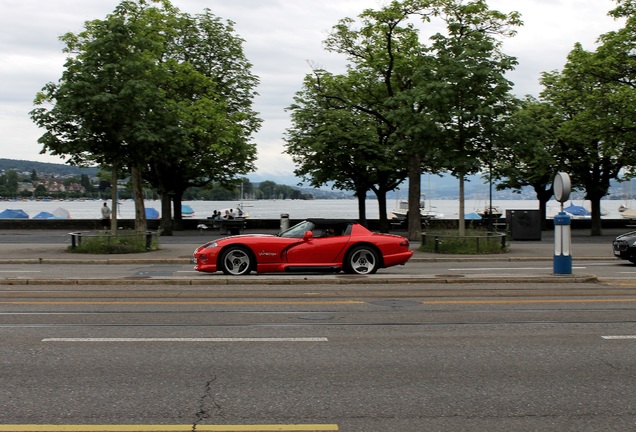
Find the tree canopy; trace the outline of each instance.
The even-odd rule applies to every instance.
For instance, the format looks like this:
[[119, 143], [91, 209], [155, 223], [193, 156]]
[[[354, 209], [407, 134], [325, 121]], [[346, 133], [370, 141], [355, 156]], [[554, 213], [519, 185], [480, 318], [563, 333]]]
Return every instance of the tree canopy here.
[[259, 128], [260, 121], [250, 107], [258, 79], [249, 73], [250, 65], [242, 54], [241, 41], [234, 33], [231, 23], [224, 24], [208, 11], [194, 17], [181, 13], [167, 0], [123, 0], [106, 19], [87, 22], [84, 30], [78, 34], [68, 33], [62, 37], [68, 57], [59, 83], [50, 83], [37, 95], [31, 117], [47, 131], [40, 139], [44, 152], [65, 156], [73, 164], [102, 164], [130, 171], [136, 206], [136, 228], [145, 229], [142, 188], [144, 176], [151, 172], [154, 184], [165, 194], [182, 194], [182, 184], [204, 176], [210, 181], [250, 172], [256, 152], [255, 145], [249, 142], [251, 134]]
[[[378, 172], [383, 169], [386, 176], [369, 177], [368, 184], [376, 185], [381, 219], [386, 230], [386, 192], [398, 187], [405, 178], [409, 177], [409, 238], [418, 239], [420, 227], [420, 176], [423, 171], [438, 173], [448, 169], [462, 180], [464, 176], [479, 171], [492, 155], [497, 144], [497, 130], [511, 106], [509, 92], [511, 84], [503, 75], [517, 63], [500, 51], [500, 39], [514, 34], [513, 27], [520, 24], [517, 13], [505, 14], [489, 10], [485, 1], [435, 0], [405, 0], [393, 2], [377, 11], [365, 10], [359, 15], [359, 22], [347, 17], [340, 21], [325, 42], [327, 50], [344, 54], [349, 62], [346, 73], [335, 78], [323, 71], [313, 71], [320, 79], [306, 78], [304, 88], [292, 109], [310, 111], [347, 110], [348, 119], [367, 117], [368, 136], [351, 135], [351, 125], [342, 124], [330, 138], [340, 143], [338, 154], [348, 153]], [[302, 121], [306, 116], [299, 114], [291, 117], [295, 123], [291, 135], [295, 145], [287, 147], [290, 153], [325, 145], [325, 141], [318, 142], [306, 128], [311, 127], [317, 130], [334, 120], [332, 114], [322, 113], [320, 119], [314, 114], [312, 125]], [[296, 161], [305, 164], [299, 172], [316, 176], [323, 183], [342, 175], [342, 170], [334, 174], [331, 165], [324, 170], [314, 163], [309, 170], [298, 152]], [[426, 43], [422, 35], [423, 31], [434, 18], [445, 25], [445, 33], [434, 33]], [[361, 171], [354, 167], [345, 174], [352, 178], [351, 171]], [[308, 91], [308, 85], [317, 86], [315, 91]], [[360, 155], [365, 148], [369, 158]], [[372, 188], [358, 180], [357, 185]], [[340, 121], [347, 115], [337, 114]]]

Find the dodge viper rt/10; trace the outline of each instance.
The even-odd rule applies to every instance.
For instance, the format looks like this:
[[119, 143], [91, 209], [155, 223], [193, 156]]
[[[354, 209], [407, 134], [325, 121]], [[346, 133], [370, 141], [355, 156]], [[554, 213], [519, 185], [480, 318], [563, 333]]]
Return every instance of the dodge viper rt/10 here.
[[228, 275], [246, 275], [253, 271], [258, 273], [279, 272], [344, 272], [354, 274], [373, 274], [380, 268], [405, 264], [413, 255], [406, 238], [390, 234], [373, 233], [361, 225], [351, 221], [324, 219], [308, 219], [276, 235], [255, 234], [231, 236], [208, 242], [196, 249], [194, 253], [195, 270], [203, 272], [212, 272], [221, 271]]

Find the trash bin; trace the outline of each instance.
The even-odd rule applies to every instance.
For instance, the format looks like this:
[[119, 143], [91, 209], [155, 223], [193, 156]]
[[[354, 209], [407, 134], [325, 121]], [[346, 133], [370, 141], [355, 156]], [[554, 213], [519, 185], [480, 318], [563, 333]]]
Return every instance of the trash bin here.
[[507, 210], [507, 220], [511, 238], [513, 240], [541, 240], [542, 236], [541, 225], [541, 216], [539, 210]]
[[289, 227], [289, 214], [284, 213], [280, 215], [280, 232], [282, 232], [288, 229]]

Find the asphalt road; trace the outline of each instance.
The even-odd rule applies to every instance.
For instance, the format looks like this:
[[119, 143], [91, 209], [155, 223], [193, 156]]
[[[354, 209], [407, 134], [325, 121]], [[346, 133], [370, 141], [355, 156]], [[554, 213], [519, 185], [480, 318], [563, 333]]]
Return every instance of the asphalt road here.
[[[631, 289], [617, 284], [509, 284], [494, 290], [483, 284], [450, 286], [442, 283], [408, 286], [415, 291], [437, 290], [434, 298], [404, 297], [394, 285], [377, 286], [377, 294], [347, 296], [339, 284], [316, 287], [333, 296], [313, 298], [302, 284], [292, 286], [296, 298], [248, 297], [198, 298], [199, 288], [121, 286], [116, 289], [97, 286], [4, 287], [0, 294], [0, 430], [111, 430], [319, 431], [330, 430], [376, 432], [397, 431], [620, 431], [633, 429], [636, 419], [635, 353], [636, 345], [636, 297]], [[95, 429], [71, 425], [109, 425]]]

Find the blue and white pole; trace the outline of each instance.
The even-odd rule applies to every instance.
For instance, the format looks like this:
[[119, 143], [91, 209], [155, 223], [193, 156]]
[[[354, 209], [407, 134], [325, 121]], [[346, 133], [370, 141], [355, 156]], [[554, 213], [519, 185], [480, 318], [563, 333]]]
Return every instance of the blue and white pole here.
[[555, 236], [553, 270], [554, 274], [572, 274], [571, 236], [571, 217], [562, 211], [554, 217], [554, 222]]
[[555, 237], [553, 270], [554, 274], [572, 274], [571, 237], [571, 218], [563, 210], [563, 204], [568, 200], [571, 190], [571, 183], [569, 175], [563, 172], [559, 172], [555, 177], [553, 184], [553, 191], [556, 200], [561, 203], [561, 210], [559, 214], [554, 217], [554, 221]]

